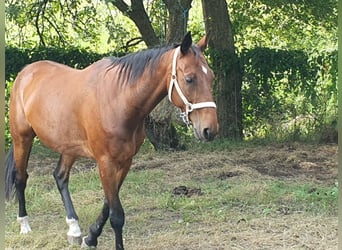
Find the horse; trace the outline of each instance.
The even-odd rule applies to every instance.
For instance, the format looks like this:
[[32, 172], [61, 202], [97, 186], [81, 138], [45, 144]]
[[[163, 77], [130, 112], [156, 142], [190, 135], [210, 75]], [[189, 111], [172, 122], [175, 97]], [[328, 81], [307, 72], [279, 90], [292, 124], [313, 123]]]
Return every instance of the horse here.
[[[15, 79], [10, 98], [9, 111], [9, 121], [12, 144], [5, 160], [5, 190], [6, 200], [10, 200], [15, 194], [19, 204], [17, 220], [20, 225], [20, 232], [24, 234], [31, 232], [25, 202], [25, 190], [28, 178], [27, 167], [33, 140], [36, 136], [47, 147], [61, 155], [53, 174], [66, 211], [66, 221], [69, 227], [67, 237], [70, 242], [76, 241], [84, 247], [97, 247], [98, 239], [108, 218], [114, 232], [116, 249], [124, 249], [122, 235], [125, 220], [124, 211], [119, 198], [119, 190], [130, 168], [134, 156], [145, 139], [144, 120], [156, 105], [167, 95], [173, 105], [181, 109], [182, 116], [187, 125], [192, 126], [196, 138], [203, 141], [212, 141], [218, 132], [218, 124], [216, 107], [212, 94], [214, 75], [205, 58], [203, 52], [207, 46], [208, 38], [205, 34], [197, 44], [193, 44], [191, 33], [187, 32], [180, 44], [142, 50], [119, 58], [107, 57], [95, 62], [84, 69], [76, 69], [48, 60], [37, 61], [24, 67]], [[87, 235], [83, 237], [79, 226], [78, 219], [68, 188], [70, 170], [75, 160], [80, 157], [93, 158], [97, 163], [104, 194], [103, 206], [97, 219], [90, 227]]]

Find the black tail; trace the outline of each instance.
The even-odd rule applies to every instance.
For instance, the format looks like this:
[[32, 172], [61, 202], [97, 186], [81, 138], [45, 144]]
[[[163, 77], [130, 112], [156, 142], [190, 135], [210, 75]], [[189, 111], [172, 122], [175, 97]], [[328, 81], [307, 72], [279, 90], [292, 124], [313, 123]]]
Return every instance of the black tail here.
[[5, 162], [5, 197], [7, 201], [11, 200], [14, 196], [15, 192], [15, 187], [16, 171], [16, 167], [14, 159], [13, 148], [13, 144], [7, 154]]

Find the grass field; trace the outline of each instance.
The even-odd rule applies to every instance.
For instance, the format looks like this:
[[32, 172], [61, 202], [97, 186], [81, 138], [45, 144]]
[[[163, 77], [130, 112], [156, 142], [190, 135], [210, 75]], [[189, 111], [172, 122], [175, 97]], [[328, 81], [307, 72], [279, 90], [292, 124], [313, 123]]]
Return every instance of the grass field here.
[[[313, 145], [293, 143], [252, 146], [247, 144], [217, 146], [198, 144], [188, 151], [176, 152], [153, 152], [145, 148], [136, 157], [121, 190], [121, 199], [126, 215], [126, 223], [124, 229], [124, 241], [126, 249], [276, 249], [337, 249], [337, 145]], [[40, 147], [36, 147], [30, 161], [29, 173], [30, 177], [27, 188], [27, 207], [33, 232], [27, 235], [20, 235], [16, 218], [18, 205], [12, 202], [6, 204], [6, 226], [5, 239], [6, 249], [78, 249], [78, 246], [69, 246], [66, 239], [67, 226], [65, 222], [65, 214], [61, 199], [52, 177], [52, 173], [57, 161], [57, 156]], [[80, 159], [73, 168], [70, 183], [70, 189], [79, 218], [82, 231], [86, 235], [89, 225], [94, 222], [102, 207], [103, 195], [95, 162]], [[113, 249], [114, 237], [108, 222], [99, 240], [98, 249]]]

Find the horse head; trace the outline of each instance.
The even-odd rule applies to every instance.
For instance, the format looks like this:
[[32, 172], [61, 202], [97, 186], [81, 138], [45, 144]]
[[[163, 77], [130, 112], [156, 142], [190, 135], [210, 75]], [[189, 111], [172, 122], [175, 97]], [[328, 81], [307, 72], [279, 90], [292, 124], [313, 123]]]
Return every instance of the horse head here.
[[168, 89], [168, 95], [171, 102], [182, 110], [183, 119], [187, 125], [192, 125], [193, 127], [196, 138], [205, 141], [213, 140], [218, 131], [217, 115], [215, 102], [213, 101], [212, 88], [214, 77], [214, 73], [210, 68], [203, 54], [203, 52], [207, 46], [208, 38], [206, 35], [195, 45], [192, 44], [192, 39], [191, 34], [189, 31], [185, 36], [180, 46], [176, 48], [173, 55], [171, 80]]

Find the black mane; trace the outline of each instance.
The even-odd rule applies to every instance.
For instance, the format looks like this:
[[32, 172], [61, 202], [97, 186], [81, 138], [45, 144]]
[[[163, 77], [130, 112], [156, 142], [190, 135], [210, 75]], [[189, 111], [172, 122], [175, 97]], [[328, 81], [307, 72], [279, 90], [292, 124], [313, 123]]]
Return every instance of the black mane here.
[[112, 69], [117, 66], [119, 66], [119, 76], [120, 78], [124, 76], [127, 81], [132, 83], [136, 81], [143, 73], [149, 65], [151, 72], [155, 67], [155, 65], [159, 63], [161, 56], [168, 51], [178, 46], [173, 44], [173, 46], [149, 49], [133, 53], [127, 55], [119, 58], [114, 57], [110, 57], [111, 62], [107, 69], [107, 71]]
[[[151, 73], [154, 70], [156, 65], [158, 64], [162, 55], [167, 52], [179, 46], [179, 44], [177, 44], [166, 47], [153, 48], [144, 50], [129, 54], [119, 58], [115, 57], [109, 57], [110, 63], [107, 68], [107, 72], [119, 65], [118, 75], [119, 73], [118, 79], [125, 79], [125, 83], [133, 83], [143, 74], [148, 66]], [[192, 44], [191, 49], [195, 56], [197, 56], [201, 53], [198, 47]]]

